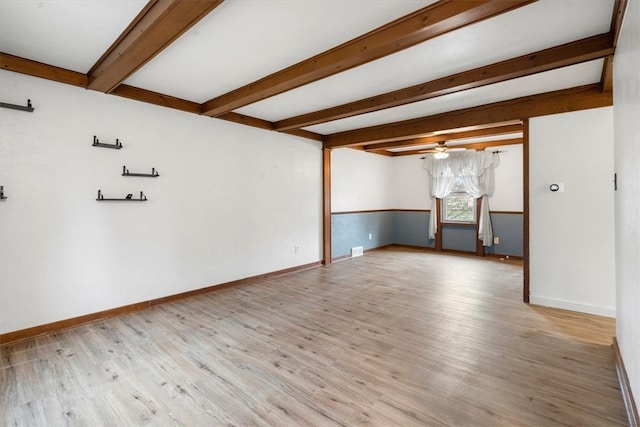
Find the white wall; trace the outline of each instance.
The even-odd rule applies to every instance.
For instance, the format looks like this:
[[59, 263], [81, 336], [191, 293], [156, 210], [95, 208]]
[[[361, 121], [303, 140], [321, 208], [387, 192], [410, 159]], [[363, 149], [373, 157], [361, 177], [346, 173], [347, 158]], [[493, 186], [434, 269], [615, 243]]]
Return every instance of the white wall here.
[[629, 1], [614, 61], [614, 106], [615, 170], [618, 175], [619, 187], [615, 195], [617, 308], [617, 337], [633, 393], [636, 400], [636, 404], [640, 404], [640, 166], [640, 72], [640, 1]]
[[[24, 105], [30, 97], [36, 110], [33, 114], [0, 108], [0, 183], [9, 199], [0, 202], [0, 333], [7, 332], [313, 262], [321, 260], [321, 148], [315, 142], [137, 102], [9, 72], [0, 71], [2, 101]], [[150, 201], [142, 203], [96, 202], [98, 188], [108, 197], [144, 191]], [[132, 172], [150, 172], [153, 166], [160, 172], [160, 178], [127, 178], [120, 176], [123, 164]], [[103, 142], [123, 141], [124, 149], [115, 150], [90, 147], [94, 133]]]
[[[608, 107], [535, 118], [530, 120], [530, 297], [531, 303], [615, 317], [614, 230], [613, 191], [613, 109]], [[549, 189], [550, 183], [564, 183], [566, 191], [553, 193]]]
[[392, 183], [393, 169], [392, 158], [347, 148], [332, 150], [331, 158], [332, 212], [338, 212], [393, 209], [393, 187]]
[[491, 148], [490, 151], [500, 150], [500, 165], [494, 170], [495, 182], [495, 190], [493, 196], [489, 198], [489, 206], [492, 211], [523, 212], [523, 144], [515, 144]]
[[393, 158], [392, 164], [393, 202], [394, 209], [408, 209], [431, 210], [431, 201], [428, 188], [429, 182], [429, 177], [427, 171], [422, 167], [424, 154], [398, 157]]

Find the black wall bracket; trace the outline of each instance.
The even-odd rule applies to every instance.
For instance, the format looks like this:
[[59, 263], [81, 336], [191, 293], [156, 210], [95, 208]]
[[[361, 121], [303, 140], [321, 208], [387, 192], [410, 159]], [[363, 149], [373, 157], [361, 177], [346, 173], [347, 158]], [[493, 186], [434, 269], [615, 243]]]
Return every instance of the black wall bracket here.
[[8, 197], [7, 198], [4, 194], [4, 187], [2, 186], [0, 186], [0, 200], [6, 200]]
[[93, 143], [92, 146], [97, 147], [107, 148], [114, 149], [121, 149], [123, 146], [117, 138], [115, 144], [101, 143], [99, 142], [98, 138], [94, 135], [93, 139]]
[[131, 193], [126, 196], [127, 197], [121, 198], [104, 198], [103, 193], [102, 195], [101, 190], [98, 190], [98, 195], [96, 199], [98, 201], [127, 201], [134, 202], [147, 201], [147, 199], [146, 195], [144, 195], [143, 191], [140, 191], [140, 195], [139, 198], [134, 199], [132, 194]]
[[158, 177], [159, 173], [154, 169], [156, 168], [152, 168], [152, 172], [150, 174], [144, 173], [130, 173], [126, 166], [123, 166], [123, 169], [122, 176], [141, 177]]
[[5, 108], [13, 109], [28, 112], [32, 112], [35, 110], [34, 109], [29, 98], [27, 101], [27, 106], [18, 105], [9, 103], [0, 102], [0, 107]]

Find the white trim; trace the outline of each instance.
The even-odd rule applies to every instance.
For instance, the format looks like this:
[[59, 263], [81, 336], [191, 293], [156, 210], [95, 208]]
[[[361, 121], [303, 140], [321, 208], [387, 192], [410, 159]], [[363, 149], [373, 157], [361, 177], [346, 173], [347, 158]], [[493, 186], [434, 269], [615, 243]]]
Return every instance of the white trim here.
[[616, 311], [615, 307], [606, 307], [596, 306], [551, 298], [530, 295], [530, 304], [574, 311], [608, 317], [616, 319]]

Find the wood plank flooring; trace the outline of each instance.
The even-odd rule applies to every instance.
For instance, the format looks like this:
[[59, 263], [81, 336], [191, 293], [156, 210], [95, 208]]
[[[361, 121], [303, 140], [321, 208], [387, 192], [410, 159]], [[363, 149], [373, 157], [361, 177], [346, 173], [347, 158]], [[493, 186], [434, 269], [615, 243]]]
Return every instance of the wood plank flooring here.
[[522, 266], [491, 260], [426, 253], [400, 248], [368, 252], [364, 257], [227, 289], [165, 305], [144, 312], [103, 321], [1, 348], [0, 385], [0, 426], [335, 426], [626, 426], [626, 415], [616, 376], [611, 343], [614, 332], [614, 320], [521, 304]]

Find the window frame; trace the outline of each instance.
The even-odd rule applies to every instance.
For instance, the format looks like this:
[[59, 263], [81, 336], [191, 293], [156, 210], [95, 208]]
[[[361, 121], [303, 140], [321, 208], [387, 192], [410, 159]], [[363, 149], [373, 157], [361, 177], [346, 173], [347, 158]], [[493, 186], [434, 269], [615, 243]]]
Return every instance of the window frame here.
[[[470, 195], [462, 188], [462, 182], [460, 177], [456, 177], [456, 184], [453, 191], [447, 196], [442, 199], [440, 215], [441, 215], [441, 223], [449, 225], [476, 225], [478, 221], [478, 213], [477, 200]], [[469, 205], [471, 206], [472, 214], [472, 220], [462, 219], [451, 219], [447, 218], [447, 199], [452, 196], [465, 196], [470, 199]]]

